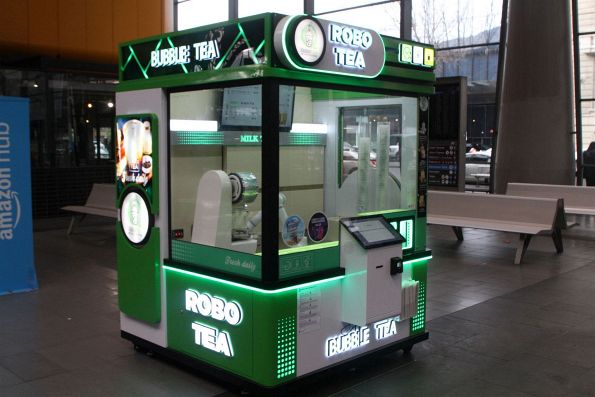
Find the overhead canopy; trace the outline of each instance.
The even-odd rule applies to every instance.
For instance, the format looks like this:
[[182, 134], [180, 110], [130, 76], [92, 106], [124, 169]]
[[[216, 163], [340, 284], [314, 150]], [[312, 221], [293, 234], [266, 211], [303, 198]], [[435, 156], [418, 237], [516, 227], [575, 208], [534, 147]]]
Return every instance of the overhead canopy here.
[[272, 77], [339, 84], [422, 94], [434, 93], [434, 50], [432, 46], [380, 35], [371, 29], [361, 28], [302, 15], [288, 17], [270, 13], [123, 43], [119, 49], [119, 91], [125, 91], [149, 88], [186, 86], [226, 81]]

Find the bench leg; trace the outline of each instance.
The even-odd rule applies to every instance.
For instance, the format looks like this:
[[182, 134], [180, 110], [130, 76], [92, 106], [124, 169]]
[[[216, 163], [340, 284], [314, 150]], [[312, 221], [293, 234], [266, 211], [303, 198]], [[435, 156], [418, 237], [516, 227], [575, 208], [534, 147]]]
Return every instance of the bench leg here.
[[519, 265], [521, 262], [528, 247], [532, 237], [532, 235], [528, 234], [520, 234], [520, 236], [516, 253], [515, 258], [514, 264]]
[[552, 235], [553, 240], [556, 248], [556, 251], [558, 254], [563, 253], [563, 243], [561, 229], [559, 228], [554, 228]]
[[452, 226], [453, 232], [454, 232], [456, 236], [459, 241], [463, 241], [464, 240], [462, 227]]
[[69, 227], [67, 231], [67, 235], [71, 235], [74, 229], [75, 225], [77, 225], [84, 219], [86, 215], [84, 214], [80, 215], [73, 215], [71, 219], [71, 221]]

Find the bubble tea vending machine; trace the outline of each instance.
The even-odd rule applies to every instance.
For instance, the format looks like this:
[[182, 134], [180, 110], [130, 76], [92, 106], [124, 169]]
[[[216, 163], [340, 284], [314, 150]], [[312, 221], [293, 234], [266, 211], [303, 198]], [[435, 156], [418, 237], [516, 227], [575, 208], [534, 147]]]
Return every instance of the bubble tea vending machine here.
[[425, 328], [427, 265], [431, 255], [426, 248], [426, 155], [430, 96], [434, 91], [434, 50], [431, 46], [380, 35], [374, 31], [303, 15], [265, 14], [120, 44], [120, 82], [117, 94], [117, 252], [121, 335], [134, 345], [226, 379], [267, 388], [284, 385], [324, 369], [390, 349], [408, 350], [429, 336]]

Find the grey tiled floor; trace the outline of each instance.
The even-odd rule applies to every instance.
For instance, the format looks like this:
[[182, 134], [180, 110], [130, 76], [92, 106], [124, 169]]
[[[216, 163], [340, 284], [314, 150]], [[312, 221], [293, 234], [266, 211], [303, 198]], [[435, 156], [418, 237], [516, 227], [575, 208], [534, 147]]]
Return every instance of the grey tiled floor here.
[[[578, 218], [581, 225], [564, 233], [565, 253], [557, 256], [550, 238], [534, 238], [521, 266], [512, 265], [517, 236], [484, 231], [466, 230], [464, 243], [457, 243], [449, 228], [429, 227], [428, 245], [435, 252], [430, 267], [428, 290], [429, 340], [415, 346], [411, 355], [392, 353], [349, 370], [328, 372], [324, 377], [288, 391], [284, 395], [340, 396], [595, 396], [595, 228], [593, 218]], [[37, 292], [0, 297], [0, 396], [234, 396], [235, 391], [164, 361], [134, 352], [130, 343], [119, 338], [114, 227], [100, 219], [90, 219], [70, 239], [65, 236], [66, 219], [37, 222], [35, 235], [37, 268], [40, 288]]]

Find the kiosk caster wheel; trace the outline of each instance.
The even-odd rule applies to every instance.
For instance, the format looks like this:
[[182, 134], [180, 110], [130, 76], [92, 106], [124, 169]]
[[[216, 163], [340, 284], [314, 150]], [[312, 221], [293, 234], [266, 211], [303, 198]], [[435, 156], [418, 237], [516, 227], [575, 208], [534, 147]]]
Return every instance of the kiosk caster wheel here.
[[134, 344], [134, 350], [139, 353], [142, 354], [152, 357], [154, 354], [154, 352], [140, 345], [136, 344]]
[[413, 346], [414, 345], [410, 345], [405, 347], [401, 350], [403, 350], [403, 354], [406, 355], [412, 354], [411, 353]]
[[146, 349], [141, 346], [137, 344], [134, 344], [133, 347], [136, 352], [142, 353], [146, 352]]

